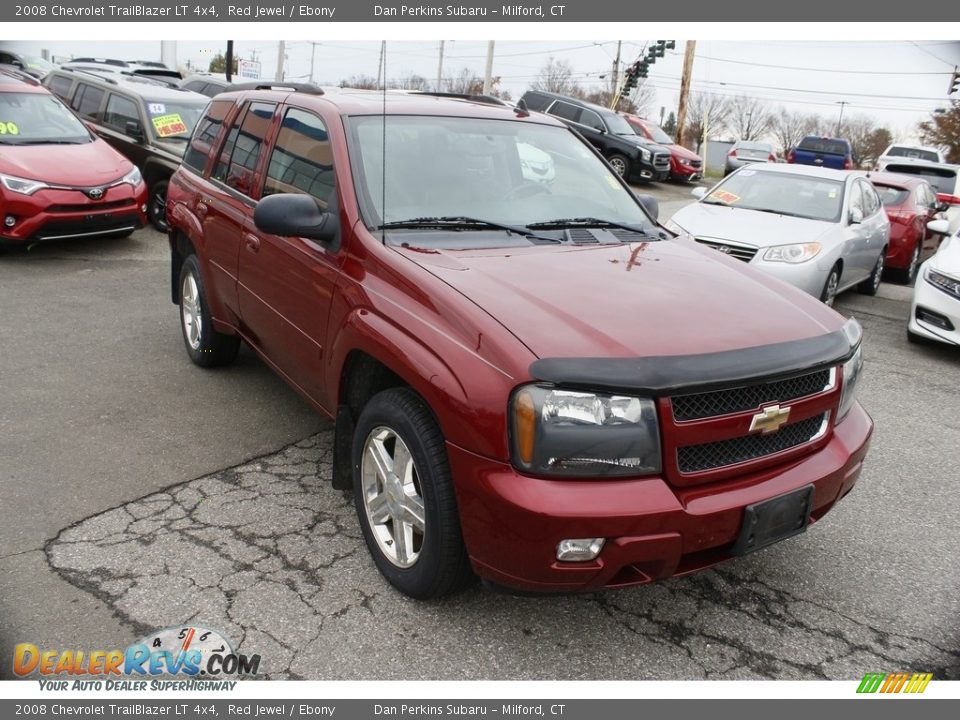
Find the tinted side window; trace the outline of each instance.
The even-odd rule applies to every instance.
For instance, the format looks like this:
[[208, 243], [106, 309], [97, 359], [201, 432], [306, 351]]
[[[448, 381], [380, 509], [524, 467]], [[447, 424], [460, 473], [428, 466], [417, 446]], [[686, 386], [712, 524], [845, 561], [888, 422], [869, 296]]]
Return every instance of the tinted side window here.
[[205, 115], [197, 125], [184, 156], [184, 164], [200, 173], [204, 171], [214, 143], [219, 134], [225, 118], [232, 105], [231, 101], [215, 101], [210, 104]]
[[335, 186], [332, 151], [326, 129], [322, 121], [314, 115], [297, 109], [290, 109], [286, 113], [269, 162], [263, 195], [303, 192], [313, 196], [325, 210]]
[[552, 100], [550, 97], [534, 91], [529, 91], [523, 95], [523, 99], [529, 109], [535, 111], [542, 111], [546, 109]]
[[207, 83], [202, 80], [192, 80], [194, 81], [189, 81], [183, 84], [183, 87], [189, 90], [196, 92], [201, 92]]
[[79, 114], [91, 117], [96, 117], [105, 93], [102, 89], [87, 85], [80, 84], [74, 96], [72, 106]]
[[231, 129], [214, 173], [214, 177], [234, 189], [248, 196], [253, 196], [253, 180], [262, 145], [273, 115], [275, 104], [255, 102], [250, 104], [239, 120], [239, 125], [235, 122]]
[[581, 111], [579, 123], [598, 131], [603, 131], [605, 127], [603, 122], [599, 115], [593, 111], [585, 109]]
[[568, 120], [575, 122], [579, 122], [579, 120], [581, 109], [571, 104], [560, 101], [557, 101], [549, 110], [549, 114]]
[[47, 86], [53, 93], [64, 99], [67, 99], [73, 83], [73, 79], [57, 76], [52, 78]]
[[112, 93], [108, 99], [104, 115], [104, 123], [121, 131], [125, 130], [127, 121], [132, 121], [140, 124], [141, 122], [137, 106], [132, 100]]

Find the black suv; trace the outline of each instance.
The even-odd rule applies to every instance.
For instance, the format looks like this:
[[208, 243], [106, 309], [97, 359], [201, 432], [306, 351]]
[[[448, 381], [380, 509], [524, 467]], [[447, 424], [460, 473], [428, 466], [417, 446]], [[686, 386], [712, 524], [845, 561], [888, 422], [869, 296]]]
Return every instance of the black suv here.
[[618, 174], [629, 182], [656, 181], [666, 180], [670, 171], [670, 149], [650, 143], [647, 139], [637, 134], [623, 116], [607, 108], [570, 97], [542, 91], [527, 91], [522, 98], [528, 109], [553, 115], [577, 131], [598, 150]]
[[169, 179], [180, 163], [188, 140], [208, 101], [203, 95], [145, 78], [116, 73], [105, 74], [78, 69], [61, 68], [50, 72], [42, 82], [55, 94], [60, 97], [99, 135], [139, 167], [149, 190], [149, 219], [158, 230], [165, 232], [168, 227], [165, 214], [166, 194]]

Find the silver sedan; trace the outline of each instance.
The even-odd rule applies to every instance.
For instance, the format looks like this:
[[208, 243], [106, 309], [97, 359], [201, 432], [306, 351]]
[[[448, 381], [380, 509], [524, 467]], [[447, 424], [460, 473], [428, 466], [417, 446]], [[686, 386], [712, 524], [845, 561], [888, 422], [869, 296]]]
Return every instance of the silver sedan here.
[[695, 188], [693, 193], [700, 201], [679, 210], [667, 224], [668, 228], [779, 278], [832, 305], [837, 293], [854, 286], [862, 293], [873, 295], [879, 288], [890, 230], [888, 218], [875, 191], [868, 181], [846, 172], [809, 166], [758, 164], [738, 170], [710, 189]]

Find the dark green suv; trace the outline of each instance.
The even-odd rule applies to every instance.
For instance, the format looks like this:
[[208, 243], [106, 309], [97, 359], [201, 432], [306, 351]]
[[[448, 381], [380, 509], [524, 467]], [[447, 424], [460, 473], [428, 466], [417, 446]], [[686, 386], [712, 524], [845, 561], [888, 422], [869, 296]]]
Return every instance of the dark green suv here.
[[100, 71], [60, 68], [49, 73], [43, 82], [52, 92], [60, 97], [100, 136], [138, 166], [149, 189], [149, 219], [158, 230], [165, 232], [168, 228], [165, 210], [167, 186], [170, 177], [180, 164], [188, 140], [209, 99], [203, 95], [158, 81], [128, 75], [107, 69]]

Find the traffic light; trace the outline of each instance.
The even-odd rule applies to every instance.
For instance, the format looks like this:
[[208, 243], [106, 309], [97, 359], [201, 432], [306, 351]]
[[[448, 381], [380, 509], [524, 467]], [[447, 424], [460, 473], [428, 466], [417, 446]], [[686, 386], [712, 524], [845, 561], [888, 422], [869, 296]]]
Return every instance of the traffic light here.
[[671, 50], [675, 49], [676, 45], [676, 43], [674, 40], [670, 40], [665, 42], [665, 48]]
[[664, 57], [666, 45], [666, 41], [657, 41], [655, 46], [652, 46], [654, 57]]
[[638, 61], [627, 67], [625, 73], [625, 79], [623, 89], [623, 91], [629, 91], [637, 85], [641, 62]]
[[649, 63], [646, 59], [638, 63], [639, 67], [638, 69], [637, 76], [644, 79], [648, 78]]
[[960, 71], [955, 67], [951, 80], [949, 88], [948, 95], [950, 95], [956, 92], [960, 91]]

